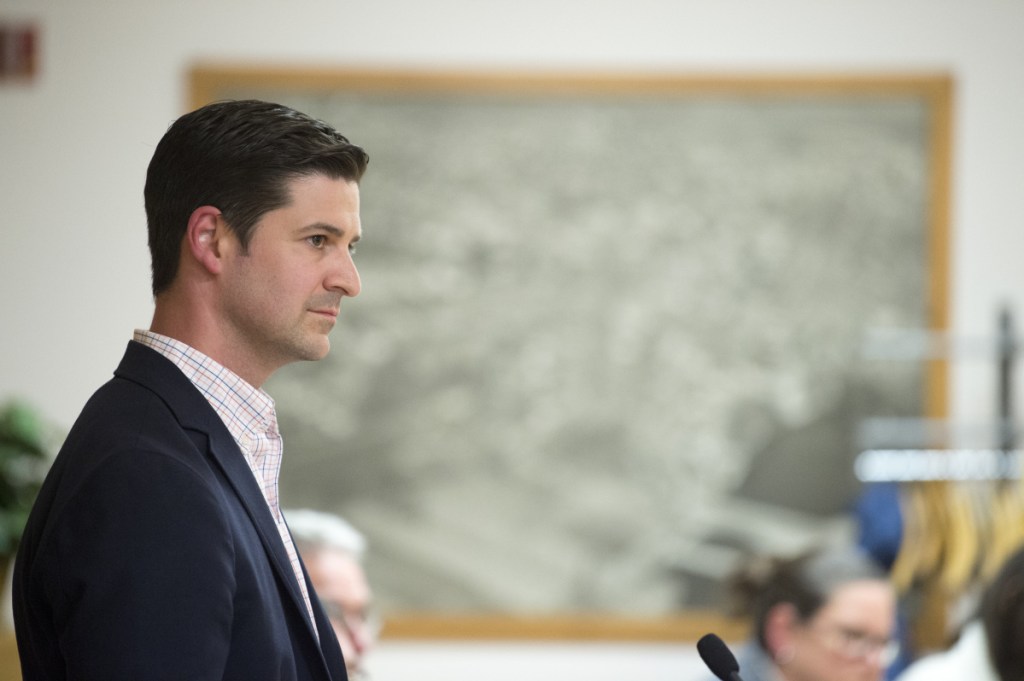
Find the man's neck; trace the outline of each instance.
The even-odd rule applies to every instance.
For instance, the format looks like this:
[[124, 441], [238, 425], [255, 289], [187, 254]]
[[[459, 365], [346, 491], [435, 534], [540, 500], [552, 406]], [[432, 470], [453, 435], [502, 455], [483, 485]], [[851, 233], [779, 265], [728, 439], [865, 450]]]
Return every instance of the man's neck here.
[[258, 388], [262, 386], [273, 372], [273, 368], [269, 368], [258, 358], [249, 356], [244, 352], [245, 344], [232, 341], [229, 335], [224, 333], [215, 319], [209, 316], [190, 314], [181, 314], [180, 309], [170, 305], [161, 305], [159, 300], [149, 330], [185, 343], [231, 370], [251, 385]]

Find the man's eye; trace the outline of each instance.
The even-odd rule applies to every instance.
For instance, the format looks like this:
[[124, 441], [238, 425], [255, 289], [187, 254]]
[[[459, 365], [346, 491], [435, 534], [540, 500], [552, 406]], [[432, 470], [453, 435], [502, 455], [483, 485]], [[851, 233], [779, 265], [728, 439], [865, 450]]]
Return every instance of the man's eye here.
[[355, 255], [357, 249], [355, 244], [351, 244], [347, 247], [350, 255]]
[[326, 243], [326, 239], [327, 239], [325, 235], [315, 235], [308, 237], [309, 243], [316, 248], [322, 248]]

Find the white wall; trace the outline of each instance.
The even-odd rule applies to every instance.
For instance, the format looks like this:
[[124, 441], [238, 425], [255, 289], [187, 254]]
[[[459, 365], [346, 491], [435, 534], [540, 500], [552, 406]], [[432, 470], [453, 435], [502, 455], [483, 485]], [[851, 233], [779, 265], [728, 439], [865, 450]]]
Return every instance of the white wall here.
[[485, 643], [384, 641], [368, 657], [367, 666], [372, 678], [382, 681], [403, 681], [409, 679], [420, 681], [515, 681], [528, 680], [572, 681], [583, 679], [587, 681], [702, 681], [711, 678], [693, 645], [582, 643], [575, 644], [515, 643]]
[[[863, 0], [693, 1], [677, 0], [521, 0], [501, 2], [386, 0], [299, 0], [257, 4], [240, 0], [186, 0], [155, 4], [124, 0], [0, 0], [0, 19], [36, 19], [42, 27], [42, 72], [35, 84], [0, 86], [0, 345], [0, 399], [16, 393], [37, 403], [62, 426], [68, 426], [91, 391], [109, 376], [133, 327], [147, 325], [151, 311], [141, 191], [149, 153], [166, 127], [186, 107], [186, 67], [200, 59], [335, 65], [668, 71], [673, 72], [826, 72], [949, 71], [957, 79], [953, 234], [952, 317], [955, 330], [968, 335], [990, 334], [996, 306], [1005, 300], [1020, 304], [1024, 280], [1017, 254], [1024, 252], [1024, 203], [1018, 198], [1024, 183], [1024, 39], [1024, 5], [1016, 0]], [[956, 366], [951, 401], [955, 415], [966, 420], [988, 419], [992, 411], [992, 373], [987, 363], [971, 362]]]
[[[956, 77], [952, 299], [953, 329], [967, 335], [989, 335], [998, 303], [1023, 304], [1024, 270], [1017, 262], [1024, 249], [1024, 38], [1024, 4], [1016, 0], [804, 0], [695, 2], [683, 0], [513, 0], [502, 2], [446, 0], [297, 0], [256, 4], [245, 0], [180, 0], [164, 3], [110, 0], [0, 0], [0, 20], [36, 19], [42, 28], [42, 73], [32, 85], [0, 85], [0, 400], [16, 394], [34, 402], [62, 427], [68, 427], [92, 389], [108, 377], [134, 327], [147, 325], [151, 312], [142, 195], [144, 173], [152, 148], [167, 126], [186, 107], [185, 68], [199, 59], [371, 67], [567, 69], [686, 72], [869, 72], [948, 71]], [[987, 364], [975, 362], [955, 367], [951, 403], [956, 417], [970, 421], [990, 418], [994, 378]]]

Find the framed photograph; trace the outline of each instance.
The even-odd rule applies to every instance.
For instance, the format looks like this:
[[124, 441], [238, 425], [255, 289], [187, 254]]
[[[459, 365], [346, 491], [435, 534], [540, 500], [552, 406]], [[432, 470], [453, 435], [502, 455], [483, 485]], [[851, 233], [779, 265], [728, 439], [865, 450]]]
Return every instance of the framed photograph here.
[[945, 417], [947, 369], [941, 360], [878, 360], [864, 354], [865, 337], [875, 329], [945, 330], [947, 313], [952, 78], [944, 74], [774, 76], [646, 74], [451, 73], [202, 65], [190, 72], [192, 106], [222, 99], [258, 98], [279, 101], [326, 120], [370, 153], [370, 167], [360, 186], [364, 235], [357, 257], [364, 291], [344, 304], [327, 360], [284, 368], [265, 386], [277, 403], [286, 450], [281, 494], [285, 504], [339, 512], [366, 532], [370, 542], [369, 574], [392, 633], [441, 635], [630, 636], [657, 638], [696, 613], [716, 612], [729, 571], [751, 554], [788, 552], [851, 535], [850, 507], [862, 490], [853, 473], [860, 423], [871, 417]]

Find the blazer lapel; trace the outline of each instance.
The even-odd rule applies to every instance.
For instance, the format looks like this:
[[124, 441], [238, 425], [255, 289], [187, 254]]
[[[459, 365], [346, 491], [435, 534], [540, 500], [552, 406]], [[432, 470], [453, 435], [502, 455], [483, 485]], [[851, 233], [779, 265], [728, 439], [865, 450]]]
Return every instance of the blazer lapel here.
[[334, 632], [334, 627], [316, 593], [300, 555], [300, 562], [304, 579], [310, 596], [317, 628], [319, 632], [321, 653], [327, 663], [329, 670], [345, 670], [346, 667], [337, 637]]
[[298, 610], [309, 634], [320, 646], [284, 545], [268, 505], [243, 454], [222, 421], [200, 392], [172, 362], [154, 350], [135, 342], [130, 342], [123, 361], [114, 374], [145, 385], [163, 398], [184, 427], [206, 434], [208, 451], [228, 480], [234, 492], [241, 501], [258, 534], [272, 566], [287, 592], [289, 598]]
[[303, 597], [300, 590], [286, 550], [269, 507], [257, 482], [242, 453], [224, 427], [222, 433], [210, 433], [210, 453], [220, 466], [246, 510], [282, 583], [286, 585], [289, 597], [300, 611], [311, 636], [316, 638]]

